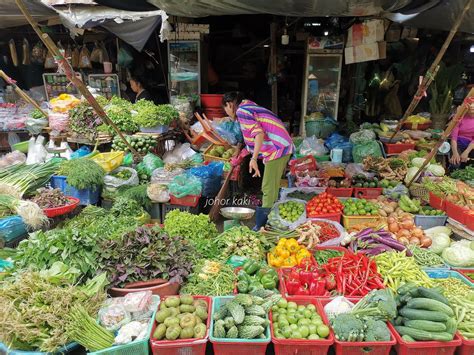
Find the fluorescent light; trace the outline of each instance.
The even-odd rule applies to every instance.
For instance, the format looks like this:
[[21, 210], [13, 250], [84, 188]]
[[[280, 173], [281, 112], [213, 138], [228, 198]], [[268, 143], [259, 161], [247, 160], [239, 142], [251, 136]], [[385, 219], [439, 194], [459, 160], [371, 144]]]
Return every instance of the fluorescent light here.
[[328, 31], [324, 31], [324, 36], [328, 36], [329, 34], [329, 32]]
[[313, 23], [310, 25], [317, 27], [317, 26], [321, 26], [321, 23]]
[[271, 46], [268, 44], [264, 44], [263, 46], [264, 48], [268, 48]]
[[474, 53], [474, 45], [471, 45], [470, 49], [470, 53]]

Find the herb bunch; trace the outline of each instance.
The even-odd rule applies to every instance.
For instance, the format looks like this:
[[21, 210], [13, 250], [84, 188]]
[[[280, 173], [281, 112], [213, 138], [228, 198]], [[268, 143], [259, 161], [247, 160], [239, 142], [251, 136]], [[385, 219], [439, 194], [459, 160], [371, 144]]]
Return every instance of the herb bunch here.
[[67, 177], [67, 183], [71, 186], [79, 190], [90, 188], [96, 188], [103, 185], [103, 180], [106, 173], [102, 167], [94, 161], [86, 158], [78, 158], [80, 159], [75, 159], [64, 161], [60, 165], [58, 174], [63, 175]]

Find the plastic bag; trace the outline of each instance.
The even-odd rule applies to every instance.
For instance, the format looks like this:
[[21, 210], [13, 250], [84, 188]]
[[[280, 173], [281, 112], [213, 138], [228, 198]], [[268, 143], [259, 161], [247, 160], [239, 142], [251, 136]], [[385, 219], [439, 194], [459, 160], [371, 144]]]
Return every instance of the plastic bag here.
[[120, 67], [124, 67], [126, 68], [130, 67], [133, 62], [133, 57], [129, 52], [127, 49], [122, 46], [121, 46], [118, 52], [117, 58], [118, 62], [118, 64]]
[[166, 152], [163, 156], [163, 161], [166, 163], [177, 163], [182, 161], [188, 158], [192, 157], [197, 153], [190, 147], [192, 146], [188, 143], [183, 143], [185, 144], [177, 144], [174, 148], [173, 150]]
[[112, 174], [107, 174], [104, 178], [104, 185], [109, 188], [117, 188], [123, 186], [137, 186], [139, 183], [139, 179], [138, 174], [136, 170], [129, 167], [120, 167], [116, 169], [111, 173], [116, 173], [122, 171], [128, 171], [132, 174], [129, 179], [125, 180], [119, 178], [111, 175]]
[[336, 296], [336, 297], [324, 306], [324, 310], [329, 319], [331, 319], [337, 316], [338, 315], [351, 312], [351, 311], [354, 306], [354, 304], [343, 296]]
[[122, 344], [127, 344], [135, 340], [136, 341], [143, 339], [147, 334], [148, 322], [143, 322], [133, 321], [126, 324], [120, 328], [113, 343], [117, 345]]
[[80, 148], [75, 151], [71, 154], [71, 159], [76, 159], [87, 155], [91, 152], [89, 147], [87, 146], [81, 146]]
[[130, 151], [129, 153], [127, 153], [123, 159], [122, 164], [122, 166], [128, 166], [128, 167], [132, 165], [133, 163], [133, 155]]
[[37, 135], [41, 133], [44, 128], [48, 126], [48, 119], [35, 119], [30, 117], [26, 120], [25, 125], [28, 132], [33, 135]]
[[119, 329], [124, 325], [131, 321], [131, 316], [129, 312], [127, 312], [123, 305], [119, 304], [111, 304], [105, 306], [100, 309], [98, 313], [99, 319], [100, 324], [110, 331], [115, 331]]
[[342, 162], [345, 163], [349, 163], [353, 161], [352, 153], [353, 145], [350, 141], [346, 141], [346, 142], [339, 143], [335, 148], [342, 149], [343, 151]]
[[82, 69], [91, 69], [92, 67], [91, 61], [90, 59], [90, 55], [89, 51], [85, 45], [83, 45], [79, 56], [79, 68]]
[[155, 169], [163, 167], [164, 165], [163, 161], [157, 156], [149, 152], [145, 156], [142, 161], [138, 164], [136, 168], [140, 175], [145, 174], [150, 178], [152, 174]]
[[314, 136], [305, 138], [301, 144], [300, 149], [300, 154], [305, 155], [320, 156], [325, 155], [329, 152], [328, 151], [324, 145], [324, 141], [316, 138]]
[[184, 169], [180, 168], [175, 169], [171, 171], [169, 171], [162, 167], [161, 167], [154, 170], [151, 177], [151, 183], [155, 183], [163, 185], [168, 185], [172, 181], [174, 177], [180, 175], [184, 173]]
[[[306, 201], [295, 199], [286, 199], [288, 200], [283, 200], [274, 204], [268, 216], [268, 224], [273, 227], [277, 229], [281, 229], [286, 230], [284, 229], [294, 230], [300, 225], [306, 222], [307, 218], [306, 217]], [[296, 221], [292, 222], [286, 220], [281, 217], [279, 210], [279, 206], [285, 203], [290, 202], [288, 201], [293, 201], [304, 206], [303, 211]]]
[[347, 178], [352, 179], [354, 176], [358, 175], [362, 175], [369, 179], [374, 177], [376, 175], [375, 174], [365, 171], [362, 164], [358, 163], [351, 163], [346, 166], [345, 170], [345, 174]]
[[26, 159], [26, 164], [29, 165], [44, 162], [48, 154], [44, 146], [45, 137], [41, 136], [36, 137], [36, 141], [34, 137], [30, 138], [29, 143], [27, 161]]
[[409, 193], [409, 189], [402, 183], [399, 184], [393, 188], [384, 188], [383, 190], [383, 194], [389, 197], [394, 200], [399, 200], [401, 196], [410, 194]]
[[147, 194], [150, 199], [152, 202], [165, 203], [169, 201], [170, 200], [170, 196], [167, 185], [164, 185], [159, 183], [155, 183], [151, 182], [147, 187]]
[[217, 133], [229, 143], [229, 144], [234, 145], [238, 144], [239, 142], [243, 142], [243, 138], [239, 123], [236, 121], [228, 120], [224, 120], [219, 122], [215, 121], [212, 124]]
[[211, 162], [210, 164], [198, 167], [191, 168], [188, 173], [197, 177], [201, 179], [202, 185], [202, 196], [207, 197], [214, 197], [219, 191], [221, 186], [223, 171], [224, 164], [221, 162]]
[[374, 138], [374, 140], [363, 143], [355, 143], [352, 149], [353, 162], [358, 163], [362, 163], [364, 159], [369, 156], [377, 157], [381, 157], [383, 156], [381, 148], [378, 142]]
[[129, 312], [139, 312], [145, 310], [150, 302], [152, 297], [152, 291], [142, 291], [140, 292], [135, 292], [129, 293], [124, 296], [123, 303], [124, 308]]
[[49, 116], [49, 126], [54, 133], [58, 133], [67, 131], [69, 127], [69, 118], [68, 114], [65, 113], [53, 112], [50, 111]]
[[74, 69], [77, 69], [79, 66], [80, 56], [80, 52], [77, 46], [72, 50], [71, 59], [71, 64]]
[[325, 141], [325, 146], [330, 150], [336, 148], [337, 148], [338, 144], [340, 144], [349, 140], [348, 138], [341, 135], [337, 133], [332, 133]]
[[326, 187], [295, 187], [293, 188], [282, 188], [280, 194], [280, 200], [286, 200], [288, 199], [288, 195], [295, 192], [301, 192], [302, 194], [313, 195], [317, 195], [325, 192], [326, 191]]
[[47, 51], [47, 54], [44, 61], [44, 68], [47, 69], [55, 69], [57, 68], [57, 64], [54, 59], [53, 56], [50, 51]]
[[202, 190], [202, 183], [200, 179], [196, 176], [183, 174], [184, 175], [179, 175], [175, 177], [168, 187], [170, 193], [177, 198], [182, 198], [189, 195], [200, 195]]
[[95, 42], [94, 45], [94, 47], [91, 53], [90, 57], [90, 61], [92, 62], [103, 63], [103, 57], [102, 48], [99, 47], [97, 42]]
[[26, 161], [26, 156], [24, 153], [15, 150], [14, 152], [8, 153], [0, 158], [0, 168], [3, 168], [11, 165], [23, 163]]
[[372, 130], [368, 130], [364, 129], [350, 135], [350, 141], [354, 144], [363, 144], [368, 142], [375, 141], [376, 137], [376, 135]]

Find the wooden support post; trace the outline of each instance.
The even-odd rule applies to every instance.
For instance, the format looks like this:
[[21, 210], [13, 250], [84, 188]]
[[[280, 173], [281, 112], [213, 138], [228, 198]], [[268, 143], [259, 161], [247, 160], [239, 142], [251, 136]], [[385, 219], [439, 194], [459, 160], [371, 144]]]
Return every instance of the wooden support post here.
[[413, 98], [409, 106], [402, 117], [395, 130], [395, 131], [390, 138], [389, 144], [395, 136], [400, 130], [404, 122], [413, 112], [424, 95], [431, 83], [435, 78], [441, 61], [453, 38], [460, 26], [464, 17], [469, 10], [473, 0], [467, 0], [464, 8], [462, 12], [458, 17], [452, 27], [444, 43], [430, 67], [426, 73]]
[[439, 148], [447, 139], [450, 135], [452, 131], [456, 126], [463, 118], [469, 110], [469, 102], [468, 98], [474, 98], [474, 87], [466, 97], [463, 104], [459, 106], [455, 115], [446, 128], [440, 138], [425, 159], [424, 162], [417, 172], [409, 182], [407, 185], [409, 187], [413, 183], [435, 155]]
[[270, 67], [272, 83], [271, 87], [272, 107], [272, 111], [278, 116], [278, 86], [276, 78], [277, 72], [277, 23], [272, 21], [271, 26], [271, 44], [270, 63]]
[[48, 117], [48, 115], [40, 106], [35, 100], [31, 98], [21, 89], [17, 86], [15, 81], [7, 75], [4, 71], [0, 70], [0, 77], [2, 77], [5, 81], [5, 82], [13, 87], [16, 93], [26, 101], [32, 104], [37, 109], [46, 117]]

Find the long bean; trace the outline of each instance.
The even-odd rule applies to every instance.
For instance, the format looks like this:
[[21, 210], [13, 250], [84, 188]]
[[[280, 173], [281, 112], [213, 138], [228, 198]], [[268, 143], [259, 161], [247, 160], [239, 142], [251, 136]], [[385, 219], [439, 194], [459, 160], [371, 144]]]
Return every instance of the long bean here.
[[440, 266], [444, 265], [443, 259], [437, 254], [430, 250], [425, 248], [421, 248], [417, 246], [411, 246], [410, 249], [413, 253], [413, 257], [418, 265], [426, 267], [431, 267]]

